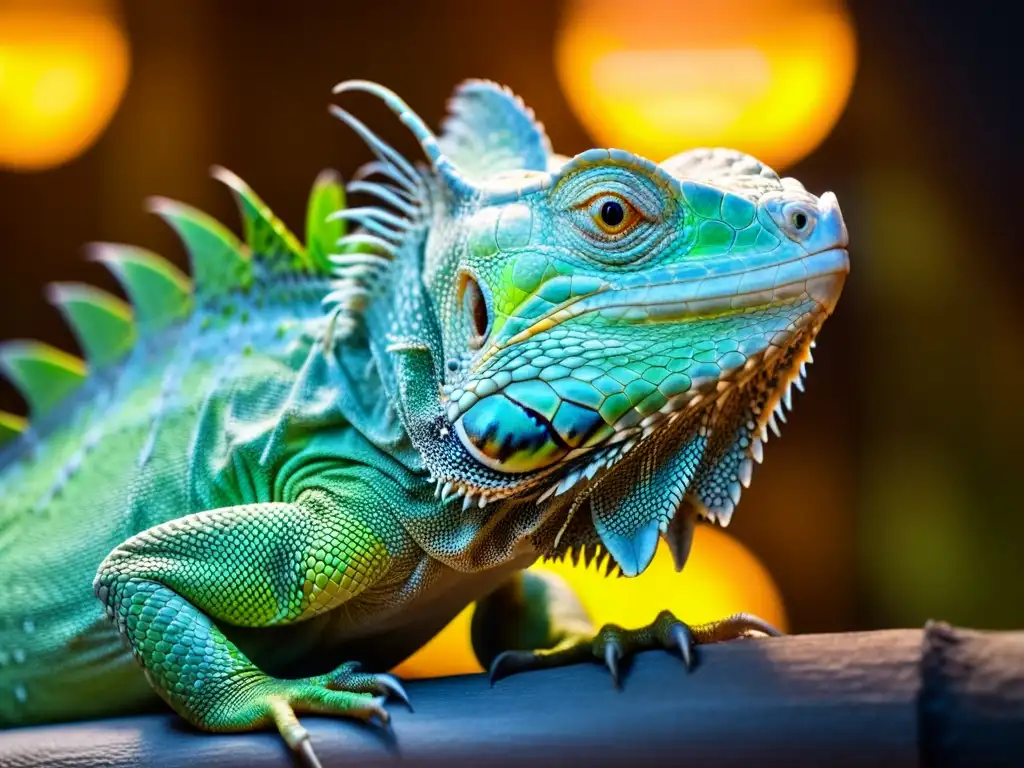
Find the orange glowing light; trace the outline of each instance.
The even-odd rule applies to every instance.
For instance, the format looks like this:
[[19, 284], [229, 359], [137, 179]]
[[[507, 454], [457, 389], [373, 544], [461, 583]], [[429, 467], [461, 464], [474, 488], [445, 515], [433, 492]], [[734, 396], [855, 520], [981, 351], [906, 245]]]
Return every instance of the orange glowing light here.
[[123, 95], [129, 74], [130, 59], [127, 41], [109, 3], [101, 0], [25, 0], [0, 5], [0, 168], [19, 170], [39, 170], [57, 166], [79, 155], [99, 137], [114, 113]]
[[686, 149], [699, 146], [728, 146], [750, 153], [777, 169], [792, 164], [811, 152], [832, 129], [848, 99], [857, 65], [853, 24], [841, 0], [651, 0], [633, 5], [616, 0], [569, 0], [560, 26], [555, 51], [558, 78], [572, 109], [600, 145], [631, 149], [657, 162]]
[[[628, 627], [638, 627], [650, 622], [660, 610], [667, 608], [689, 623], [701, 623], [742, 611], [752, 612], [784, 630], [787, 625], [784, 607], [779, 591], [764, 566], [741, 544], [722, 530], [708, 525], [701, 525], [697, 527], [691, 557], [682, 573], [675, 573], [670, 554], [663, 543], [650, 567], [641, 575], [632, 579], [603, 577], [593, 564], [589, 569], [564, 563], [538, 565], [533, 567], [555, 572], [567, 580], [578, 594], [597, 626], [610, 621]], [[432, 677], [479, 672], [481, 668], [475, 660], [470, 643], [470, 624], [472, 611], [471, 607], [463, 611], [431, 642], [394, 670], [402, 677]]]

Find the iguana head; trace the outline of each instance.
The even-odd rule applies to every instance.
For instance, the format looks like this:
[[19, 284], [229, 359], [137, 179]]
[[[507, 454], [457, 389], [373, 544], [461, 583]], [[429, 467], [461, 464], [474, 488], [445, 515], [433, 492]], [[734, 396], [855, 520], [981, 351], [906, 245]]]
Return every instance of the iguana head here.
[[[593, 149], [569, 159], [553, 155], [542, 128], [518, 99], [495, 85], [474, 80], [457, 90], [445, 131], [438, 140], [392, 93], [358, 82], [341, 88], [374, 90], [399, 114], [421, 142], [432, 166], [411, 179], [420, 193], [422, 284], [429, 302], [426, 312], [439, 335], [434, 369], [437, 405], [444, 418], [432, 417], [438, 437], [424, 457], [443, 497], [462, 496], [463, 509], [507, 499], [550, 506], [553, 517], [537, 533], [540, 547], [550, 555], [601, 544], [627, 576], [643, 571], [653, 555], [659, 532], [668, 537], [682, 565], [694, 512], [727, 524], [781, 403], [801, 377], [814, 337], [835, 306], [848, 271], [847, 232], [834, 194], [817, 197], [748, 156], [729, 150], [691, 150], [659, 163], [617, 149]], [[393, 175], [412, 175], [385, 154]]]

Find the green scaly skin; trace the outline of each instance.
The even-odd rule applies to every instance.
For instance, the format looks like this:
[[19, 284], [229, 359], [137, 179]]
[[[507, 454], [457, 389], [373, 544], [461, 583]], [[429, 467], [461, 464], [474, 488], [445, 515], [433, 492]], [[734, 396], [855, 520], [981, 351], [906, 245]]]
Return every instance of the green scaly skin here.
[[690, 664], [693, 644], [774, 631], [751, 616], [690, 628], [666, 612], [644, 629], [594, 628], [565, 585], [522, 571], [539, 558], [607, 558], [608, 568], [632, 577], [646, 569], [661, 536], [682, 569], [698, 517], [727, 524], [794, 383], [799, 386], [815, 335], [837, 301], [848, 267], [845, 226], [833, 195], [817, 198], [744, 154], [698, 149], [657, 164], [619, 150], [591, 150], [571, 159], [554, 154], [540, 125], [514, 95], [490, 82], [468, 81], [455, 92], [443, 134], [436, 138], [396, 95], [374, 84], [353, 81], [335, 90], [371, 92], [401, 117], [422, 146], [430, 168], [416, 169], [342, 108], [334, 113], [364, 138], [378, 157], [348, 187], [374, 203], [349, 209], [333, 174], [316, 181], [303, 245], [238, 178], [219, 168], [214, 174], [233, 190], [244, 218], [245, 241], [188, 206], [157, 199], [151, 207], [177, 230], [191, 258], [194, 284], [158, 256], [126, 246], [99, 245], [94, 254], [120, 277], [132, 306], [87, 286], [56, 286], [50, 294], [78, 335], [87, 363], [35, 342], [13, 342], [0, 349], [0, 366], [27, 396], [31, 418], [0, 417], [0, 726], [138, 712], [159, 695], [193, 725], [221, 732], [276, 726], [290, 745], [316, 761], [296, 713], [317, 712], [387, 721], [384, 696], [405, 694], [388, 675], [357, 672], [353, 661], [386, 670], [422, 645], [466, 605], [477, 600], [473, 645], [494, 676], [597, 657], [613, 671], [624, 653], [674, 646]]

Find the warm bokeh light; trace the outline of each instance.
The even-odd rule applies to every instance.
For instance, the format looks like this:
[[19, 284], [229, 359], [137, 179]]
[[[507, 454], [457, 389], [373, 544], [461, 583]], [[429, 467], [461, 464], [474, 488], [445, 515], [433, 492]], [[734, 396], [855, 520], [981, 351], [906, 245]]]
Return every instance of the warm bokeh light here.
[[[781, 596], [769, 573], [750, 551], [722, 530], [708, 525], [698, 525], [690, 558], [681, 574], [675, 572], [670, 554], [663, 543], [651, 565], [641, 576], [633, 578], [604, 578], [593, 565], [588, 569], [568, 563], [547, 564], [534, 566], [558, 573], [572, 585], [598, 626], [609, 621], [634, 628], [649, 623], [661, 609], [668, 608], [685, 621], [695, 623], [714, 620], [739, 611], [752, 612], [785, 630], [787, 623]], [[465, 610], [432, 641], [395, 670], [401, 677], [433, 677], [482, 671], [474, 658], [470, 642], [471, 607]]]
[[748, 152], [777, 169], [789, 165], [811, 152], [831, 130], [846, 104], [856, 70], [855, 36], [851, 20], [841, 0], [652, 0], [634, 5], [618, 0], [568, 0], [555, 46], [558, 78], [571, 106], [599, 145], [626, 148], [658, 162], [685, 149], [700, 146], [728, 146]]
[[77, 156], [92, 144], [107, 125], [121, 99], [128, 79], [130, 61], [128, 44], [111, 3], [101, 0], [22, 0], [0, 4], [0, 167], [18, 170], [39, 170], [57, 166]]

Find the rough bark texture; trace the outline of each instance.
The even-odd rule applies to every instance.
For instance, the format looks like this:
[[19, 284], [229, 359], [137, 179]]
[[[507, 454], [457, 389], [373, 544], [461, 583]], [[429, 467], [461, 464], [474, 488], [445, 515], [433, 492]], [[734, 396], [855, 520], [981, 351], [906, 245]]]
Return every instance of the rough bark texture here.
[[[699, 668], [688, 676], [678, 659], [662, 652], [638, 656], [620, 692], [597, 664], [524, 674], [503, 680], [492, 691], [483, 675], [409, 682], [415, 714], [393, 706], [393, 738], [347, 721], [304, 717], [323, 765], [383, 765], [398, 761], [413, 765], [614, 765], [769, 766], [925, 766], [1024, 766], [1024, 632], [985, 633], [932, 624], [922, 630], [796, 636], [701, 647]], [[215, 735], [197, 733], [169, 714], [0, 732], [0, 766], [272, 766], [288, 765], [290, 757], [277, 734]]]

